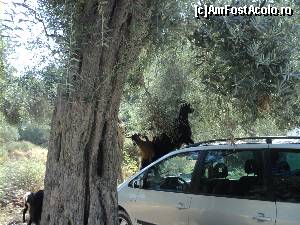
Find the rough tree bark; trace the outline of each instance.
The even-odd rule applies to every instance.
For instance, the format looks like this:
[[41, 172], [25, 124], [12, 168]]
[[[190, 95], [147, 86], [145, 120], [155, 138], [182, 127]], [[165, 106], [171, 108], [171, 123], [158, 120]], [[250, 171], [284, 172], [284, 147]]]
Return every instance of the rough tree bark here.
[[116, 189], [120, 155], [118, 150], [117, 135], [117, 116], [125, 75], [137, 57], [143, 45], [144, 40], [148, 34], [153, 1], [133, 0], [111, 0], [107, 1], [95, 0], [79, 1], [82, 8], [77, 8], [79, 15], [74, 21], [74, 27], [85, 35], [76, 35], [77, 47], [74, 55], [77, 59], [75, 65], [70, 68], [68, 76], [72, 89], [61, 88], [58, 93], [58, 97], [52, 120], [52, 126], [50, 138], [45, 181], [45, 194], [41, 225], [83, 225], [118, 224], [117, 215], [117, 196]]

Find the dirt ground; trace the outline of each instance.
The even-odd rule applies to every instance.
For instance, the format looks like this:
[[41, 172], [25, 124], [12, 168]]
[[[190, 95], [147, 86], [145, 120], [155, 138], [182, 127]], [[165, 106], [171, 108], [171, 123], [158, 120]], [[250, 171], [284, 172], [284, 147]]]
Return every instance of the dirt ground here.
[[3, 225], [24, 225], [28, 223], [22, 223], [22, 211], [23, 207], [16, 205], [10, 204], [4, 207], [0, 207], [0, 224]]
[[22, 207], [18, 207], [19, 206], [15, 207], [1, 207], [0, 210], [0, 224], [3, 225], [24, 225], [27, 223], [22, 223]]

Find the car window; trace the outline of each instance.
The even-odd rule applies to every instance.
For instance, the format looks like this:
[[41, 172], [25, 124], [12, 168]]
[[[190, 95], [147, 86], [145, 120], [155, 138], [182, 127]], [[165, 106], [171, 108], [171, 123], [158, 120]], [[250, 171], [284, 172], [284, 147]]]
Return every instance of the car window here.
[[271, 170], [273, 181], [273, 188], [275, 191], [275, 196], [278, 201], [291, 202], [295, 202], [300, 203], [300, 151], [290, 150], [271, 150]]
[[257, 151], [245, 150], [241, 151], [231, 150], [215, 150], [213, 151], [207, 151], [202, 168], [199, 175], [198, 184], [196, 184], [196, 193], [200, 194], [217, 195], [242, 198], [257, 199], [265, 199], [266, 189], [263, 183], [263, 170], [262, 151], [256, 150]]
[[186, 192], [189, 190], [193, 173], [198, 156], [198, 152], [188, 152], [173, 156], [162, 161], [153, 166], [146, 171], [142, 182], [143, 182], [142, 188], [145, 189], [164, 191]]

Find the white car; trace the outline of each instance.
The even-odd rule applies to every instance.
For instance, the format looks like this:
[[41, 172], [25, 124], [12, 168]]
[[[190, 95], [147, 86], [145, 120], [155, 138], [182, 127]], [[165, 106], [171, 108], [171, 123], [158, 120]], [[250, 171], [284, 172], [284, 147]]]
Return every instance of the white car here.
[[284, 141], [287, 137], [269, 138], [246, 138], [240, 139], [233, 145], [221, 140], [202, 143], [171, 152], [137, 173], [118, 187], [119, 220], [121, 225], [249, 225], [300, 225], [300, 137], [288, 137], [289, 140]]

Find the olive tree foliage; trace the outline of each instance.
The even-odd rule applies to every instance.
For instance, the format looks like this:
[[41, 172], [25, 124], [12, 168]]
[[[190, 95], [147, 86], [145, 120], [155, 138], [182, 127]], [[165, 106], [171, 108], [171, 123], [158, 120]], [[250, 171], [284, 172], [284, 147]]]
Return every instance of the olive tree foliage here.
[[[172, 23], [166, 23], [159, 40], [154, 39], [149, 48], [145, 49], [139, 59], [139, 64], [128, 77], [120, 114], [126, 125], [127, 134], [138, 132], [155, 135], [163, 133], [172, 134], [172, 124], [177, 115], [180, 103], [185, 101], [190, 102], [195, 110], [190, 118], [194, 139], [199, 140], [226, 137], [252, 135], [282, 135], [286, 129], [297, 126], [299, 119], [299, 81], [298, 77], [299, 65], [299, 17], [296, 15], [292, 17], [236, 17], [232, 16], [204, 18], [197, 20], [193, 18], [193, 11], [188, 3], [181, 1], [180, 8], [176, 0], [171, 11], [163, 10], [169, 14], [157, 18], [176, 18], [176, 15], [182, 15], [181, 19], [169, 19]], [[296, 11], [298, 6], [288, 1], [275, 1], [276, 6], [290, 6]], [[224, 1], [204, 1], [216, 5], [224, 3]], [[244, 5], [244, 1], [230, 3]], [[267, 0], [264, 4], [270, 4]]]
[[[187, 82], [188, 70], [193, 69], [188, 65], [190, 58], [181, 55], [182, 51], [189, 51], [187, 36], [191, 32], [188, 25], [193, 23], [193, 2], [184, 0], [182, 1], [158, 1], [154, 4], [155, 12], [152, 17], [152, 21], [151, 26], [148, 45], [144, 47], [135, 67], [131, 70], [127, 78], [120, 112], [120, 116], [125, 123], [126, 131], [128, 135], [134, 132], [146, 133], [152, 135], [164, 133], [172, 135], [174, 121], [177, 116], [180, 104], [184, 102], [184, 95]], [[186, 65], [184, 69], [182, 65]]]
[[20, 127], [25, 123], [36, 122], [34, 123], [49, 124], [56, 94], [56, 86], [58, 82], [58, 78], [59, 70], [54, 69], [57, 72], [53, 78], [53, 69], [47, 67], [39, 71], [28, 71], [20, 77], [17, 77], [12, 75], [6, 76], [3, 82], [6, 87], [2, 89], [1, 106], [1, 112], [5, 117], [8, 123]]
[[[17, 110], [15, 107], [18, 103], [21, 96], [21, 93], [18, 91], [11, 91], [11, 85], [10, 87], [12, 77], [10, 76], [13, 71], [13, 69], [8, 63], [7, 57], [8, 53], [7, 48], [8, 50], [9, 44], [8, 39], [4, 40], [6, 39], [0, 35], [1, 40], [0, 41], [1, 46], [0, 47], [1, 54], [0, 63], [0, 86], [1, 90], [0, 95], [0, 112], [1, 116], [5, 116], [6, 119], [8, 123], [13, 124], [17, 124], [20, 120], [21, 114], [19, 106], [17, 106]], [[8, 98], [13, 96], [16, 100], [13, 104]], [[9, 93], [13, 94], [11, 96], [7, 93]]]
[[[5, 63], [5, 67], [3, 79], [1, 79], [0, 115], [1, 119], [0, 129], [2, 133], [2, 136], [10, 136], [11, 134], [10, 130], [16, 130], [18, 135], [16, 140], [26, 140], [35, 144], [47, 146], [50, 128], [49, 125], [53, 109], [55, 97], [56, 97], [56, 87], [59, 72], [56, 68], [45, 68], [41, 71], [36, 70], [32, 72], [28, 71], [20, 77], [12, 75], [13, 73], [7, 63]], [[53, 75], [55, 70], [56, 72], [54, 77]]]
[[[173, 126], [173, 122], [178, 114], [179, 105], [184, 102], [184, 96], [188, 75], [186, 69], [181, 67], [184, 63], [184, 59], [179, 57], [176, 53], [176, 51], [170, 51], [158, 54], [154, 58], [150, 66], [140, 74], [136, 73], [129, 77], [128, 85], [125, 91], [123, 105], [125, 108], [120, 111], [122, 117], [125, 121], [127, 129], [134, 131], [141, 131], [153, 134], [164, 133], [171, 134]], [[135, 121], [130, 120], [130, 118], [135, 112], [137, 120]], [[125, 109], [127, 104], [132, 104], [132, 107]], [[138, 85], [135, 87], [131, 84]]]
[[[3, 65], [6, 71], [4, 80], [5, 86], [2, 90], [1, 112], [5, 115], [7, 122], [20, 128], [26, 123], [36, 122], [49, 125], [53, 106], [54, 99], [56, 95], [56, 88], [57, 84], [62, 82], [62, 63], [57, 60], [59, 56], [63, 55], [62, 51], [56, 49], [57, 47], [51, 38], [55, 36], [52, 29], [48, 27], [47, 22], [44, 18], [44, 14], [40, 7], [33, 1], [28, 1], [17, 0], [13, 1], [3, 1], [4, 10], [1, 19], [2, 24], [1, 29], [1, 36], [8, 43], [5, 47], [5, 53], [7, 59]], [[31, 31], [31, 37], [27, 36]], [[29, 55], [24, 54], [24, 51]]]
[[[299, 125], [299, 79], [300, 75], [299, 70], [299, 42], [300, 38], [299, 27], [299, 17], [296, 13], [293, 17], [276, 17], [266, 16], [262, 17], [248, 16], [234, 16], [230, 15], [226, 17], [212, 16], [208, 19], [200, 18], [198, 22], [198, 28], [194, 33], [192, 37], [193, 42], [197, 47], [199, 63], [199, 67], [204, 68], [204, 74], [202, 78], [202, 82], [209, 90], [213, 92], [229, 98], [235, 106], [240, 107], [247, 116], [245, 122], [252, 122], [259, 118], [265, 114], [269, 114], [276, 118], [277, 123], [283, 128], [293, 127]], [[269, 4], [279, 7], [282, 6], [290, 6], [296, 12], [299, 7], [291, 1], [264, 1], [255, 3], [264, 5]], [[248, 1], [237, 1], [235, 5], [242, 6], [248, 3]], [[215, 4], [221, 3], [218, 1], [214, 1]]]
[[189, 117], [194, 140], [198, 141], [219, 138], [257, 135], [284, 135], [283, 130], [279, 129], [274, 118], [268, 114], [263, 114], [254, 121], [247, 122], [249, 115], [238, 106], [233, 99], [211, 91], [202, 81], [205, 71], [205, 67], [197, 67], [198, 63], [197, 52], [190, 41], [186, 41], [185, 46], [179, 41], [169, 49], [156, 54], [142, 73], [135, 73], [129, 76], [126, 84], [121, 107], [120, 115], [125, 124], [127, 136], [137, 131], [151, 136], [166, 133], [172, 137], [172, 130], [175, 119], [178, 115], [180, 104], [188, 101], [195, 110]]

